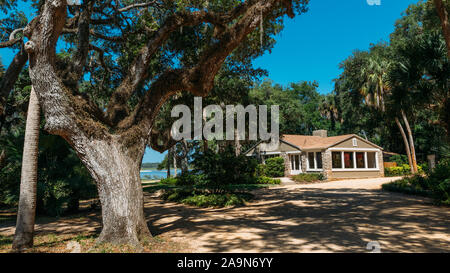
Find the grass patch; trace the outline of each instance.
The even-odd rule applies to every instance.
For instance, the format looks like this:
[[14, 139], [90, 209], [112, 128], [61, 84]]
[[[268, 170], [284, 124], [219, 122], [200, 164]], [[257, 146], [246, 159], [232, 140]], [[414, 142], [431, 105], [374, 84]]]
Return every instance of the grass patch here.
[[213, 193], [207, 191], [207, 190], [192, 189], [188, 189], [174, 189], [165, 191], [161, 197], [163, 200], [175, 202], [200, 207], [217, 207], [240, 206], [245, 205], [246, 202], [250, 200], [254, 197], [252, 194], [244, 192]]
[[[68, 234], [60, 235], [54, 234], [36, 235], [34, 239], [34, 247], [23, 252], [28, 253], [71, 253], [74, 249], [74, 245], [80, 245], [80, 253], [134, 253], [138, 252], [155, 253], [171, 253], [186, 252], [186, 246], [179, 244], [158, 236], [148, 238], [142, 242], [143, 249], [138, 249], [134, 247], [127, 245], [97, 244], [95, 242], [97, 234], [91, 233], [85, 233], [81, 234]], [[12, 246], [13, 236], [0, 236], [0, 253], [6, 253], [11, 251]]]
[[323, 181], [325, 180], [325, 176], [324, 178], [323, 174], [300, 174], [292, 177], [292, 178], [295, 182], [304, 183], [312, 183], [316, 182]]

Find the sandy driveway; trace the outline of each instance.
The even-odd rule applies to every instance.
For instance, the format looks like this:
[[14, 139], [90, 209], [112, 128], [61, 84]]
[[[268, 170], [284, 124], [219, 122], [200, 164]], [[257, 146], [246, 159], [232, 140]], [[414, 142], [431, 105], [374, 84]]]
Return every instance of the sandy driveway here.
[[446, 207], [437, 207], [429, 205], [429, 200], [400, 194], [386, 193], [379, 190], [382, 184], [392, 180], [392, 178], [375, 179], [339, 181], [320, 184], [304, 185], [290, 185], [258, 191], [259, 201], [240, 208], [210, 209], [187, 208], [181, 205], [164, 203], [156, 199], [150, 199], [147, 204], [150, 223], [154, 234], [169, 234], [175, 240], [188, 241], [195, 252], [366, 252], [367, 242], [376, 241], [381, 245], [382, 252], [450, 252], [450, 209]]
[[[189, 252], [366, 252], [367, 242], [376, 241], [381, 245], [381, 252], [450, 252], [450, 208], [431, 206], [428, 199], [379, 191], [381, 185], [393, 179], [382, 179], [350, 180], [308, 185], [297, 185], [293, 183], [285, 183], [281, 187], [257, 190], [258, 200], [240, 208], [202, 209], [171, 203], [165, 203], [154, 196], [146, 195], [146, 206], [145, 211], [152, 234], [190, 245], [184, 251]], [[47, 222], [39, 220], [36, 229], [38, 233], [70, 233], [86, 231], [100, 231], [100, 219], [98, 211], [82, 218], [54, 220]], [[11, 235], [14, 231], [14, 223], [0, 226], [0, 235]]]

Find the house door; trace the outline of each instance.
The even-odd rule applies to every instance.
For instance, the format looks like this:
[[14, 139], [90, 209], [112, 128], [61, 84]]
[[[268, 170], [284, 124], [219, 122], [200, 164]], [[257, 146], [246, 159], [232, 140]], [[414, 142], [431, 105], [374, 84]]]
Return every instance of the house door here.
[[301, 162], [300, 155], [298, 154], [293, 154], [295, 155], [290, 155], [291, 171], [291, 175], [296, 175], [301, 173]]

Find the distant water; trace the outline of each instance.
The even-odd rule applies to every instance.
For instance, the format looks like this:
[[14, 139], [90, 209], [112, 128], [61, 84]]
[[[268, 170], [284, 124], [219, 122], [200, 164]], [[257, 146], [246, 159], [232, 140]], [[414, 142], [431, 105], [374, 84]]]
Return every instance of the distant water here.
[[[167, 178], [167, 170], [144, 170], [140, 172], [140, 175], [141, 179], [160, 179]], [[181, 169], [177, 169], [177, 173], [180, 174], [181, 174]], [[171, 175], [175, 174], [174, 173], [174, 171], [172, 168], [171, 170]]]

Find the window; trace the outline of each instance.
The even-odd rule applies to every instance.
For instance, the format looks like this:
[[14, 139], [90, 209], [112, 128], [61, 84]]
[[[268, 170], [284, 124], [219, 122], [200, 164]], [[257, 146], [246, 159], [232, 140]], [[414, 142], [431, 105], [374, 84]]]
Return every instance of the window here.
[[374, 152], [367, 152], [367, 167], [369, 168], [373, 168], [371, 169], [377, 168], [376, 161], [376, 153]]
[[332, 152], [332, 167], [338, 169], [342, 168], [342, 161], [341, 152]]
[[356, 155], [356, 165], [358, 169], [364, 169], [365, 167], [365, 155], [364, 157], [365, 153], [363, 152], [357, 152]]
[[316, 157], [317, 169], [321, 169], [323, 168], [322, 163], [322, 154], [321, 152], [317, 152], [316, 154], [315, 152]]
[[352, 142], [353, 142], [353, 146], [355, 147], [359, 146], [357, 144], [357, 139], [353, 139]]
[[309, 169], [315, 169], [314, 162], [314, 153], [308, 153], [308, 165]]
[[353, 159], [353, 152], [344, 152], [344, 165], [346, 169], [350, 169], [354, 168]]
[[293, 171], [299, 171], [301, 169], [300, 164], [300, 155], [290, 155], [291, 169]]

